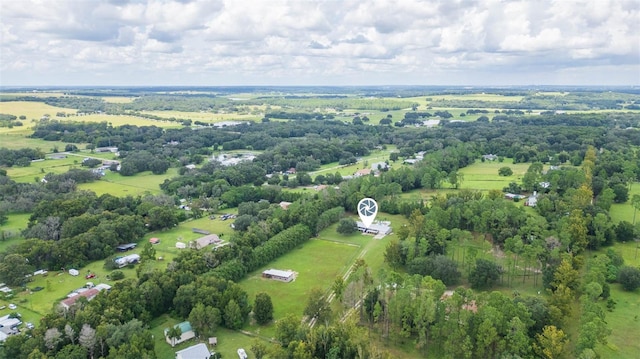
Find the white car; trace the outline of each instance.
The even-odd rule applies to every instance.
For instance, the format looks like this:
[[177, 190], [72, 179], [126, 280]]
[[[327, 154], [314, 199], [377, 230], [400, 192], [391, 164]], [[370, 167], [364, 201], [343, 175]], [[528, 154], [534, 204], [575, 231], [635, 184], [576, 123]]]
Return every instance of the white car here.
[[17, 306], [15, 304], [11, 303], [10, 305], [9, 303], [9, 309], [13, 310], [17, 309]]
[[241, 348], [237, 350], [237, 353], [239, 357], [239, 359], [247, 359], [248, 357], [246, 351], [243, 349]]
[[27, 328], [30, 329], [34, 329], [35, 327], [33, 323], [29, 322], [27, 322], [26, 325]]

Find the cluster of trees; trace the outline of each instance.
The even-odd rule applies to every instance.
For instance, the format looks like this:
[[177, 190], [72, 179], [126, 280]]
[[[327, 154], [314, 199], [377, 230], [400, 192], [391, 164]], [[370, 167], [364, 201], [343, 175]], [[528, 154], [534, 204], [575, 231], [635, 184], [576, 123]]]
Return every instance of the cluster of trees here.
[[43, 151], [38, 149], [25, 148], [14, 150], [2, 147], [0, 147], [0, 166], [7, 167], [17, 166], [20, 167], [26, 167], [30, 165], [32, 160], [44, 159], [45, 155]]
[[47, 197], [47, 201], [41, 201], [33, 208], [28, 227], [21, 233], [27, 239], [9, 248], [0, 255], [3, 260], [14, 259], [28, 264], [17, 271], [7, 266], [4, 271], [0, 271], [0, 279], [14, 285], [20, 285], [26, 280], [25, 275], [40, 267], [54, 270], [72, 266], [81, 267], [89, 262], [103, 259], [112, 255], [119, 244], [138, 240], [149, 230], [169, 228], [186, 218], [184, 213], [175, 210], [174, 199], [166, 196], [125, 197], [120, 198], [105, 194], [98, 198], [93, 192], [79, 191], [71, 191]]
[[22, 115], [21, 115], [19, 121], [17, 116], [8, 114], [4, 114], [0, 113], [0, 127], [5, 127], [12, 128], [15, 126], [21, 126], [23, 125], [23, 121], [26, 120], [26, 116]]

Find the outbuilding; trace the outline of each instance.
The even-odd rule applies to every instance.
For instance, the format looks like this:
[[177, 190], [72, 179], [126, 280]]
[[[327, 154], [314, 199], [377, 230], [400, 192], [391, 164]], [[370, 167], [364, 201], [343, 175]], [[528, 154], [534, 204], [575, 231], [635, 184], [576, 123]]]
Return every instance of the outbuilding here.
[[264, 278], [277, 280], [285, 282], [291, 282], [294, 278], [295, 280], [295, 272], [291, 271], [287, 271], [274, 269], [269, 269], [262, 272], [262, 277]]

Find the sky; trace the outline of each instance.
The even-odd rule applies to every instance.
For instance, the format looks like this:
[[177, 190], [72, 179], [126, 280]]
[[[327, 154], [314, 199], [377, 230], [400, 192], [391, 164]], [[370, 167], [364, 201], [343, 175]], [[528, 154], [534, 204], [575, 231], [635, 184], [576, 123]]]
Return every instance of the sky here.
[[0, 86], [141, 86], [330, 85], [447, 85], [470, 86], [545, 85], [640, 85], [640, 0], [541, 0], [521, 1], [499, 0], [330, 0], [324, 1], [278, 0], [0, 0]]

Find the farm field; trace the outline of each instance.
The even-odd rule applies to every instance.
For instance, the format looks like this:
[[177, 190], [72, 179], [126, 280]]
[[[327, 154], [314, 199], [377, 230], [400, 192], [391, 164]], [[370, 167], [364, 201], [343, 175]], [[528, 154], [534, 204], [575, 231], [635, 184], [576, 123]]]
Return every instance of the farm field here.
[[[190, 119], [194, 121], [200, 121], [210, 123], [235, 120], [242, 121], [260, 121], [263, 117], [263, 113], [250, 114], [248, 113], [241, 114], [237, 113], [222, 113], [200, 112], [167, 111], [142, 111], [143, 114], [158, 116], [163, 118]], [[253, 110], [257, 112], [259, 110]]]
[[183, 126], [176, 122], [153, 120], [135, 116], [125, 115], [92, 114], [88, 114], [82, 116], [67, 118], [62, 118], [56, 117], [57, 120], [65, 121], [65, 120], [77, 122], [77, 121], [88, 122], [95, 122], [99, 123], [104, 122], [109, 123], [115, 127], [124, 125], [145, 126], [153, 126], [165, 128], [178, 128]]
[[73, 114], [77, 113], [77, 109], [64, 108], [52, 106], [46, 104], [42, 102], [22, 101], [0, 101], [0, 113], [11, 114], [18, 117], [23, 115], [26, 116], [25, 126], [33, 119], [40, 120], [45, 114], [54, 117], [57, 112], [64, 112], [68, 114]]

